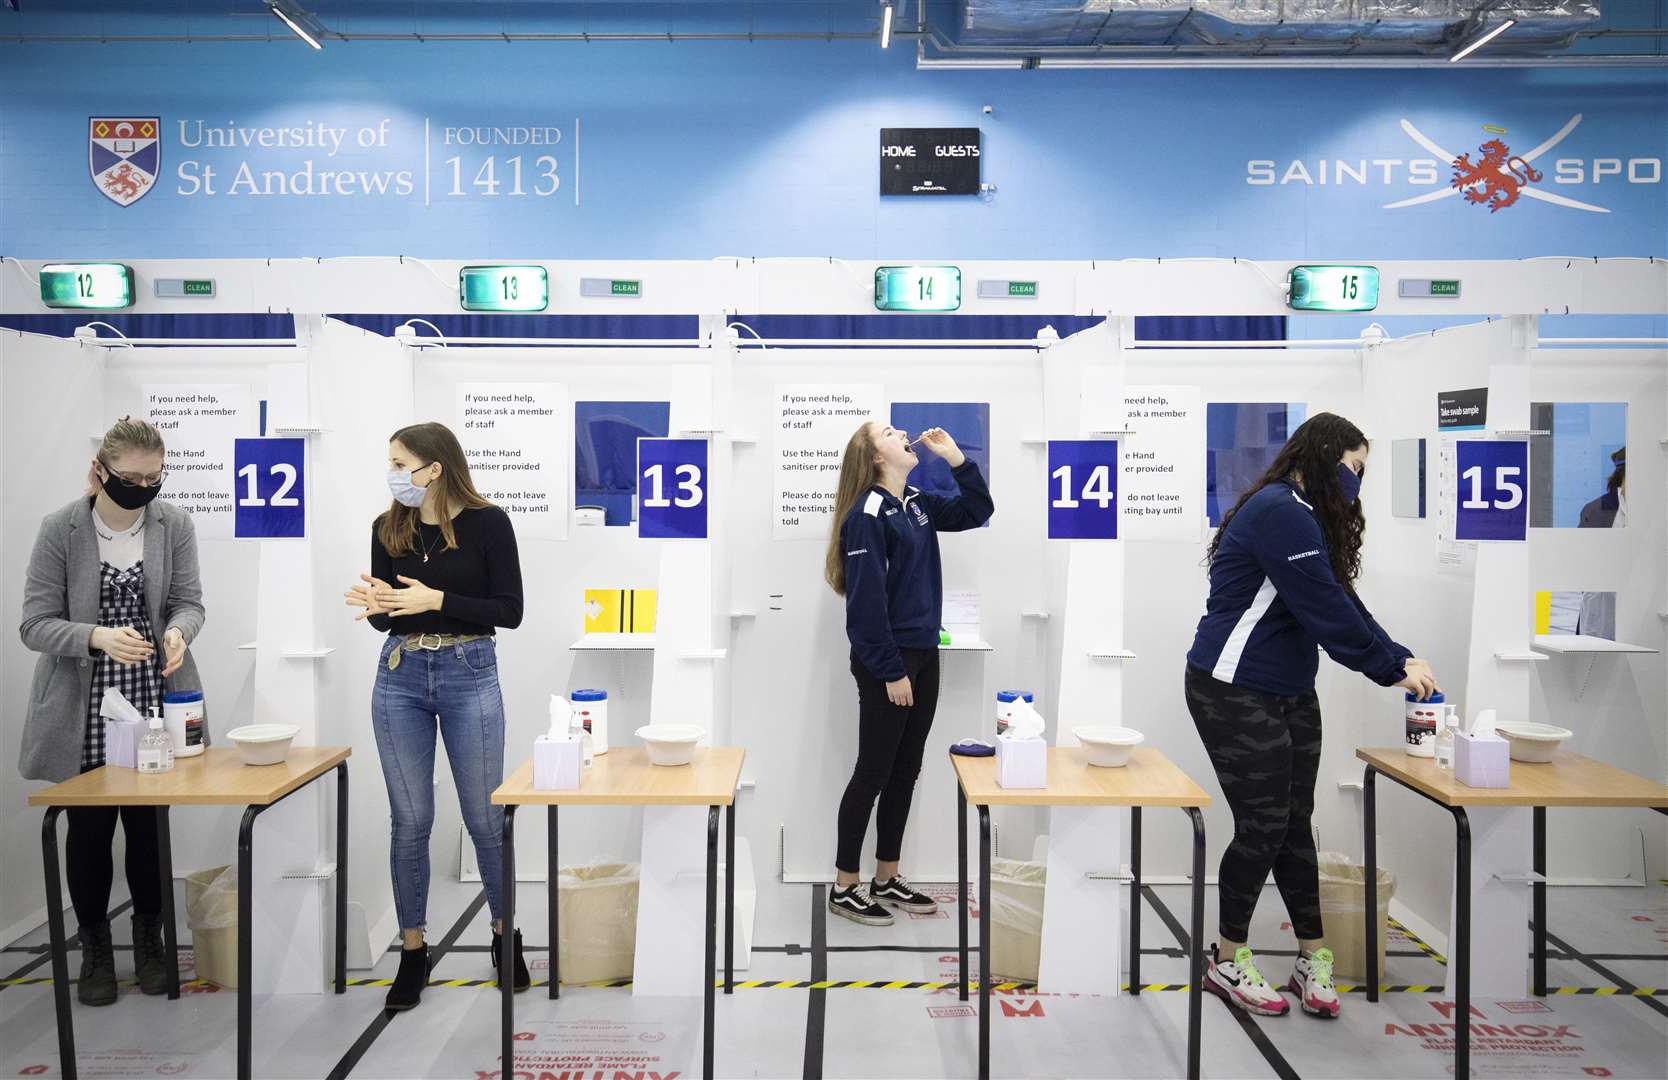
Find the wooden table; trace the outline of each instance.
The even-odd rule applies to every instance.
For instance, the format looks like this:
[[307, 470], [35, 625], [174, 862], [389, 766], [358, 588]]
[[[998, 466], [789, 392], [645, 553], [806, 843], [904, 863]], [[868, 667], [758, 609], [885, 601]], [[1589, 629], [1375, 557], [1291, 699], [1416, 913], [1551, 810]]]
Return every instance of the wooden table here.
[[1037, 789], [1003, 788], [996, 783], [996, 758], [950, 755], [957, 777], [959, 968], [961, 1001], [968, 998], [967, 834], [966, 813], [968, 802], [977, 806], [980, 827], [979, 878], [980, 929], [979, 1026], [979, 1073], [981, 1080], [989, 1078], [990, 838], [990, 806], [1128, 806], [1131, 810], [1130, 993], [1140, 992], [1141, 816], [1142, 806], [1181, 807], [1193, 823], [1192, 876], [1187, 1075], [1192, 1080], [1199, 1077], [1200, 1051], [1205, 834], [1201, 809], [1210, 804], [1210, 796], [1155, 748], [1133, 748], [1128, 766], [1112, 768], [1090, 766], [1083, 748], [1051, 747], [1048, 751], [1048, 787]]
[[[502, 971], [513, 972], [515, 889], [513, 826], [517, 806], [547, 807], [549, 999], [559, 998], [558, 859], [558, 807], [563, 806], [705, 806], [709, 807], [706, 887], [703, 1076], [713, 1078], [716, 968], [716, 909], [717, 843], [720, 808], [729, 808], [725, 818], [726, 873], [725, 878], [724, 993], [733, 994], [734, 857], [735, 795], [746, 751], [737, 747], [697, 747], [691, 765], [672, 767], [652, 766], [644, 747], [616, 748], [595, 756], [593, 766], [584, 770], [579, 790], [543, 791], [532, 788], [532, 761], [524, 762], [492, 795], [492, 803], [504, 806]], [[504, 1075], [513, 1073], [514, 978], [500, 979], [502, 1017], [501, 1048]]]
[[[1381, 774], [1451, 812], [1456, 825], [1454, 941], [1450, 947], [1454, 964], [1455, 1016], [1462, 1018], [1470, 1015], [1471, 845], [1467, 807], [1531, 807], [1533, 819], [1533, 994], [1546, 995], [1545, 811], [1547, 807], [1640, 807], [1668, 814], [1668, 786], [1561, 749], [1550, 763], [1512, 762], [1508, 788], [1476, 788], [1461, 783], [1452, 770], [1438, 769], [1433, 759], [1409, 756], [1402, 747], [1357, 749], [1356, 756], [1366, 764], [1364, 776], [1365, 946], [1368, 1001], [1378, 1001], [1380, 973], [1370, 958], [1377, 955], [1376, 808], [1376, 777]], [[1455, 1024], [1455, 1077], [1469, 1077], [1469, 1024]]]
[[172, 772], [144, 775], [132, 769], [105, 766], [29, 795], [28, 805], [46, 807], [42, 841], [61, 1070], [66, 1080], [77, 1077], [56, 825], [59, 814], [68, 807], [154, 806], [157, 810], [165, 945], [168, 961], [168, 998], [179, 998], [171, 845], [168, 812], [172, 806], [245, 806], [239, 833], [237, 1075], [242, 1080], [252, 1075], [252, 956], [253, 824], [262, 812], [332, 770], [337, 773], [336, 901], [335, 964], [336, 994], [345, 993], [348, 824], [348, 747], [292, 747], [284, 763], [266, 766], [245, 766], [237, 749], [210, 747], [197, 757], [177, 758]]

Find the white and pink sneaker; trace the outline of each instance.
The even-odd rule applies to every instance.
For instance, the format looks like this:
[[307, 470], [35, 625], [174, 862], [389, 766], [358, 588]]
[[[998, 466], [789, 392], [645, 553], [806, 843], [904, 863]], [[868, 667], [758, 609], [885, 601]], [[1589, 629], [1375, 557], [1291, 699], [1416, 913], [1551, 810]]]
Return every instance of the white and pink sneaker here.
[[1300, 954], [1295, 962], [1293, 974], [1288, 986], [1298, 997], [1301, 1008], [1309, 1014], [1329, 1019], [1336, 1019], [1340, 1013], [1340, 1002], [1333, 980], [1334, 955], [1331, 950], [1323, 947], [1306, 957]]
[[1289, 1004], [1283, 996], [1268, 983], [1255, 966], [1252, 950], [1245, 945], [1236, 949], [1233, 960], [1225, 961], [1219, 957], [1217, 944], [1211, 946], [1210, 963], [1205, 972], [1204, 988], [1222, 998], [1230, 1004], [1251, 1013], [1267, 1016], [1283, 1016], [1289, 1011]]

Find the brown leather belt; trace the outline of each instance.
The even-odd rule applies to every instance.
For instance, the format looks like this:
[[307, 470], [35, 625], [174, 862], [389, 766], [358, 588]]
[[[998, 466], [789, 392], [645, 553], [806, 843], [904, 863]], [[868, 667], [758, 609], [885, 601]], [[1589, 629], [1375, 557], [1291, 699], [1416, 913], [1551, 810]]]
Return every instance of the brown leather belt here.
[[387, 668], [391, 671], [397, 669], [400, 664], [403, 652], [408, 649], [416, 649], [426, 651], [438, 651], [449, 646], [459, 645], [478, 640], [492, 638], [490, 634], [409, 634], [402, 636], [387, 659]]

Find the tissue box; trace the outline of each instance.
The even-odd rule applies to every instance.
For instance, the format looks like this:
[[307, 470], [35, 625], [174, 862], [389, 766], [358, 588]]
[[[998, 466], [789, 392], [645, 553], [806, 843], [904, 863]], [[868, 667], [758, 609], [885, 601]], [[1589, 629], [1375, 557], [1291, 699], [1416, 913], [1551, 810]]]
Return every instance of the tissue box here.
[[1468, 786], [1483, 788], [1504, 788], [1509, 786], [1509, 743], [1496, 734], [1480, 735], [1458, 732], [1455, 739], [1454, 771], [1457, 779]]
[[105, 764], [108, 766], [137, 769], [137, 745], [147, 725], [132, 721], [105, 720]]
[[576, 790], [580, 788], [583, 748], [580, 742], [569, 739], [553, 739], [547, 734], [538, 737], [535, 741], [533, 753], [533, 789], [544, 791]]
[[1047, 784], [1047, 756], [1048, 744], [1041, 737], [1012, 738], [1004, 734], [996, 738], [997, 783], [1003, 788], [1045, 788]]

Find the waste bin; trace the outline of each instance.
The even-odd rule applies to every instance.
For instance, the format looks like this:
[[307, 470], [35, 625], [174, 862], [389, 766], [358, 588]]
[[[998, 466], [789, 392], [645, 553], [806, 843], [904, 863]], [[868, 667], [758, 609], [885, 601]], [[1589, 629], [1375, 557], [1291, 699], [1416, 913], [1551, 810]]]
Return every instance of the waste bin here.
[[[1340, 978], [1365, 981], [1367, 971], [1364, 939], [1365, 885], [1365, 867], [1340, 853], [1321, 851], [1318, 855], [1320, 901], [1326, 942], [1335, 955], [1335, 971]], [[1396, 885], [1395, 875], [1380, 865], [1376, 872], [1377, 969], [1381, 982], [1384, 977], [1384, 958], [1388, 919], [1388, 906]]]
[[990, 910], [980, 916], [991, 920], [991, 950], [990, 967], [993, 980], [1033, 982], [1038, 978], [1046, 876], [1046, 867], [1043, 863], [992, 857]]
[[560, 973], [563, 983], [583, 983], [630, 979], [633, 975], [640, 875], [638, 864], [607, 863], [562, 868], [558, 876]]
[[235, 866], [223, 866], [185, 874], [185, 900], [187, 924], [191, 932], [195, 968], [197, 977], [227, 989], [237, 989], [238, 925], [238, 874]]

